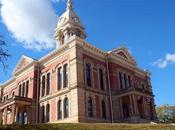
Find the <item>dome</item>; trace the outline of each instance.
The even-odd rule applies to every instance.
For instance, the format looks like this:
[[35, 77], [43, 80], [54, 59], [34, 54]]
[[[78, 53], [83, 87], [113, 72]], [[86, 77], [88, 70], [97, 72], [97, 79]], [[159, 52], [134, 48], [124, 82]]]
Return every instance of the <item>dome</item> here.
[[82, 25], [80, 19], [77, 15], [73, 10], [72, 6], [72, 2], [69, 0], [68, 0], [67, 5], [66, 13], [65, 11], [60, 17], [57, 24], [57, 29], [61, 29], [65, 27], [65, 25], [72, 26], [82, 28], [84, 27]]
[[81, 23], [80, 19], [77, 14], [73, 11], [72, 3], [71, 0], [68, 0], [67, 2], [67, 6], [66, 10], [60, 17], [57, 24], [57, 28], [56, 28], [54, 36], [57, 42], [57, 48], [61, 45], [65, 45], [69, 40], [72, 36], [76, 36], [80, 38], [85, 39], [86, 37], [86, 33], [84, 32], [84, 28]]

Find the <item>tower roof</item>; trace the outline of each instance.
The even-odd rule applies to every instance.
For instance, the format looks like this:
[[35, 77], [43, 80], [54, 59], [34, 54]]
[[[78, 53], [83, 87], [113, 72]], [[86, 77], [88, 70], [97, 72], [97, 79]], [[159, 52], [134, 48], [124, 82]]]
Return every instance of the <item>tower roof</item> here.
[[61, 30], [62, 29], [63, 29], [68, 26], [69, 27], [73, 27], [71, 26], [75, 27], [84, 29], [83, 28], [83, 27], [81, 23], [80, 19], [76, 13], [75, 13], [73, 9], [73, 5], [72, 0], [67, 0], [67, 5], [66, 10], [60, 17], [57, 25], [57, 29]]
[[60, 16], [54, 36], [57, 42], [57, 47], [55, 48], [59, 48], [60, 45], [65, 45], [70, 40], [72, 36], [76, 36], [80, 38], [84, 39], [86, 38], [86, 34], [84, 30], [84, 28], [81, 23], [80, 20], [80, 19], [76, 13], [74, 12], [73, 8], [73, 4], [71, 0], [67, 0], [67, 4], [66, 11]]

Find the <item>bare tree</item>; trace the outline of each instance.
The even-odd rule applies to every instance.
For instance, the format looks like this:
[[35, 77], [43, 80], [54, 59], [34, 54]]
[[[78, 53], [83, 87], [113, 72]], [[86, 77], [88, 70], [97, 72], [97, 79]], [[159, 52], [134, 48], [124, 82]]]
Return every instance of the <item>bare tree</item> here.
[[8, 50], [5, 50], [4, 47], [6, 47], [6, 43], [5, 42], [2, 38], [2, 36], [0, 36], [0, 67], [1, 69], [1, 65], [5, 70], [8, 66], [7, 63], [7, 61], [10, 56], [10, 53], [9, 55]]

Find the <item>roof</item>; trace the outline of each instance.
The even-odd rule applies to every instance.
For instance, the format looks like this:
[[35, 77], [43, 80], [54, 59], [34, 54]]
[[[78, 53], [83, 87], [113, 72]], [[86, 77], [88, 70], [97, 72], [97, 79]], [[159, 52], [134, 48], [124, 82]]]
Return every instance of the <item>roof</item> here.
[[35, 60], [27, 56], [23, 55], [20, 59], [15, 68], [13, 71], [13, 75], [14, 74], [19, 70], [20, 70], [32, 62], [35, 61]]

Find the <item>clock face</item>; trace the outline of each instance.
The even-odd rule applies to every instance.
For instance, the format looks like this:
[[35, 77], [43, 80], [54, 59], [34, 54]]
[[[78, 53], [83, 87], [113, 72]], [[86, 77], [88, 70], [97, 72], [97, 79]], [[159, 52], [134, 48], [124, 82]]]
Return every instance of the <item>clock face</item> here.
[[79, 21], [78, 17], [74, 17], [74, 20], [77, 24]]
[[61, 23], [64, 23], [66, 19], [67, 18], [62, 17], [60, 20]]

